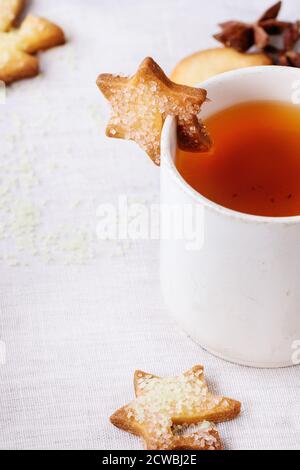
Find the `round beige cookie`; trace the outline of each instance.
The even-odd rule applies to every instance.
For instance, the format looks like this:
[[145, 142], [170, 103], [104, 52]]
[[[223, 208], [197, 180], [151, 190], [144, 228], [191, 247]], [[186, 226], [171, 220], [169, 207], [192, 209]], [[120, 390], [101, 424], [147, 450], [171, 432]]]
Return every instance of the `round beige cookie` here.
[[211, 77], [221, 73], [241, 68], [253, 66], [271, 65], [272, 63], [271, 59], [264, 54], [260, 53], [256, 54], [248, 53], [240, 53], [232, 48], [215, 48], [197, 52], [192, 55], [185, 58], [177, 64], [171, 76], [171, 80], [179, 84], [194, 86], [201, 83]]

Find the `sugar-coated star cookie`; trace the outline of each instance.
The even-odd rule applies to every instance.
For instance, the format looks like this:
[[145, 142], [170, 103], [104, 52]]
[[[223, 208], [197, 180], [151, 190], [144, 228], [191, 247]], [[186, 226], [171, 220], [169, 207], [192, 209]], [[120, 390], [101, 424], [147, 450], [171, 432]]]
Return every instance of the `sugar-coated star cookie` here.
[[112, 424], [126, 431], [141, 437], [149, 450], [170, 450], [181, 449], [204, 450], [217, 450], [222, 448], [218, 432], [212, 422], [221, 422], [233, 419], [239, 414], [241, 407], [240, 402], [210, 393], [205, 380], [202, 366], [196, 366], [180, 376], [173, 378], [162, 378], [139, 371], [135, 372], [134, 382], [136, 399], [114, 413], [111, 417]]
[[207, 133], [203, 131], [204, 125], [197, 119], [202, 105], [206, 100], [206, 91], [200, 88], [194, 88], [176, 84], [169, 80], [160, 67], [156, 64], [152, 58], [146, 58], [141, 64], [136, 74], [131, 77], [123, 77], [110, 74], [101, 74], [97, 80], [97, 84], [101, 91], [111, 104], [113, 112], [106, 131], [107, 136], [135, 141], [151, 158], [156, 164], [160, 165], [160, 140], [162, 128], [167, 115], [177, 116], [179, 129], [179, 146], [182, 138], [184, 147], [194, 151], [204, 151], [210, 148], [211, 142]]

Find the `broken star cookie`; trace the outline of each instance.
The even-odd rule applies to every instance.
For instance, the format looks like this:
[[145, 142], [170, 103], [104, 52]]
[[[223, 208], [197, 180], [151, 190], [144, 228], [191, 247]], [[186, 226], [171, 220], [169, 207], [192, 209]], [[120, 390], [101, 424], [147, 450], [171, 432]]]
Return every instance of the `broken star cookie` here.
[[162, 128], [165, 120], [168, 115], [177, 117], [179, 131], [179, 147], [181, 135], [184, 139], [184, 149], [189, 145], [193, 151], [208, 151], [211, 145], [210, 138], [203, 129], [203, 124], [197, 119], [202, 105], [206, 100], [206, 91], [202, 89], [189, 87], [176, 84], [169, 80], [160, 67], [156, 64], [152, 58], [146, 58], [139, 67], [137, 73], [131, 77], [124, 77], [107, 74], [100, 74], [97, 80], [98, 87], [111, 104], [113, 112], [109, 123], [107, 127], [106, 134], [110, 137], [132, 140], [139, 144], [158, 166], [160, 162], [160, 140]]
[[162, 378], [139, 371], [135, 372], [134, 383], [136, 399], [113, 414], [110, 419], [112, 424], [121, 429], [141, 437], [144, 441], [148, 450], [218, 450], [222, 448], [220, 437], [216, 428], [211, 422], [221, 422], [233, 419], [240, 413], [241, 406], [240, 402], [210, 393], [205, 380], [202, 366], [196, 366], [180, 376], [173, 378]]
[[32, 15], [28, 15], [21, 24], [19, 28], [12, 28], [24, 5], [24, 1], [18, 0], [0, 0], [0, 79], [7, 84], [20, 79], [36, 76], [39, 71], [38, 60], [36, 56], [32, 55], [39, 51], [48, 49], [65, 43], [65, 39], [64, 34], [60, 27], [49, 21], [43, 18], [36, 17]]

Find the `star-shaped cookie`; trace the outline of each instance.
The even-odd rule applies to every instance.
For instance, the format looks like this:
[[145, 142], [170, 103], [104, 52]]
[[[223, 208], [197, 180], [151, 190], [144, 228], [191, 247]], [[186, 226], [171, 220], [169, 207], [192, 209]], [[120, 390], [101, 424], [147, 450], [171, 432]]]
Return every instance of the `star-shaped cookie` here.
[[60, 27], [49, 21], [43, 18], [28, 15], [21, 24], [19, 28], [13, 28], [15, 22], [24, 6], [24, 0], [0, 0], [0, 79], [7, 84], [20, 79], [36, 76], [39, 71], [38, 59], [33, 54], [39, 51], [63, 44], [65, 40], [64, 34]]
[[209, 449], [216, 450], [221, 448], [220, 438], [217, 430], [211, 422], [217, 423], [233, 419], [239, 414], [241, 407], [241, 402], [215, 395], [209, 392], [204, 376], [203, 367], [198, 365], [178, 377], [172, 378], [162, 378], [136, 370], [134, 378], [134, 383], [136, 399], [113, 414], [110, 419], [112, 423], [119, 428], [141, 437], [144, 441], [148, 450], [176, 450], [180, 449], [203, 450]]
[[176, 116], [178, 121], [179, 138], [185, 148], [189, 147], [193, 151], [207, 151], [211, 145], [210, 139], [202, 123], [197, 119], [202, 105], [206, 100], [207, 94], [205, 90], [176, 84], [169, 80], [162, 70], [153, 59], [148, 57], [142, 62], [135, 75], [131, 77], [125, 77], [108, 74], [100, 74], [97, 80], [98, 87], [111, 104], [113, 112], [105, 133], [110, 137], [119, 138], [136, 141], [158, 166], [160, 162], [160, 137], [164, 121], [168, 115]]

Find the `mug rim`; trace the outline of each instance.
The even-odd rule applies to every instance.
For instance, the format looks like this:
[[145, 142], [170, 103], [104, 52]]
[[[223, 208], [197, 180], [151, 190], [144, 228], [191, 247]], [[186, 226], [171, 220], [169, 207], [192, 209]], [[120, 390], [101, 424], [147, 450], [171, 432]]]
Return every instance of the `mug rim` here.
[[[300, 223], [300, 215], [296, 216], [275, 217], [250, 214], [241, 212], [228, 208], [209, 199], [197, 191], [185, 180], [176, 167], [172, 157], [171, 145], [174, 137], [175, 117], [169, 115], [165, 121], [162, 131], [161, 138], [161, 151], [162, 163], [169, 172], [171, 176], [175, 181], [184, 191], [187, 194], [195, 199], [195, 202], [200, 202], [214, 212], [236, 219], [242, 220], [246, 222], [253, 222], [267, 224], [279, 224], [294, 225]], [[257, 66], [247, 67], [231, 71], [216, 75], [201, 83], [195, 86], [205, 88], [226, 79], [234, 78], [238, 76], [263, 72], [270, 72], [270, 68], [275, 74], [285, 72], [295, 73], [295, 68], [284, 66], [273, 66]], [[300, 69], [299, 72], [299, 80], [300, 78]], [[175, 137], [176, 140], [176, 132]]]

